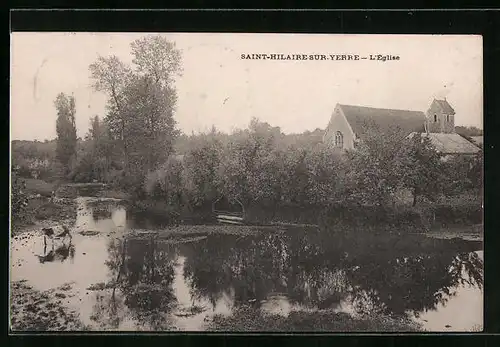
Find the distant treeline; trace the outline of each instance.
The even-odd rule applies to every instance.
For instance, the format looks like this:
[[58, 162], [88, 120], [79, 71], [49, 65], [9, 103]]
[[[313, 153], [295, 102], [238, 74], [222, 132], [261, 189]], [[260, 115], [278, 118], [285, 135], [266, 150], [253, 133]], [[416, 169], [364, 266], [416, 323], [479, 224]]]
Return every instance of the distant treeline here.
[[465, 126], [455, 126], [455, 132], [465, 137], [478, 136], [482, 136], [483, 134], [483, 130], [473, 126], [469, 127]]

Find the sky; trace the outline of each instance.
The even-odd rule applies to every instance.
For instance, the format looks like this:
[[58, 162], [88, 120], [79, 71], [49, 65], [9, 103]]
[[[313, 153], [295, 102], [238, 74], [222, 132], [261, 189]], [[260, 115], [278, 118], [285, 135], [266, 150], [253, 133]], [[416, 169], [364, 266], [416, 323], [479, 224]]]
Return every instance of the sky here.
[[[434, 98], [446, 98], [456, 112], [455, 124], [482, 127], [483, 114], [482, 37], [469, 35], [373, 35], [279, 34], [163, 33], [166, 38], [174, 42], [182, 55], [183, 74], [176, 81], [178, 100], [174, 117], [180, 130], [186, 133], [206, 131], [214, 125], [221, 131], [230, 131], [247, 126], [253, 116], [280, 128], [286, 133], [297, 133], [326, 127], [337, 103], [376, 107], [426, 111]], [[56, 138], [54, 101], [58, 93], [74, 94], [76, 101], [76, 123], [78, 136], [84, 137], [89, 127], [89, 119], [94, 116], [105, 117], [106, 94], [92, 90], [88, 66], [100, 56], [115, 55], [132, 66], [130, 43], [134, 40], [153, 33], [11, 33], [11, 139], [41, 140]], [[331, 60], [261, 60], [241, 59], [241, 55], [253, 53], [280, 54], [357, 54], [361, 57], [377, 54], [399, 56], [399, 60], [375, 61], [364, 59], [353, 61]]]

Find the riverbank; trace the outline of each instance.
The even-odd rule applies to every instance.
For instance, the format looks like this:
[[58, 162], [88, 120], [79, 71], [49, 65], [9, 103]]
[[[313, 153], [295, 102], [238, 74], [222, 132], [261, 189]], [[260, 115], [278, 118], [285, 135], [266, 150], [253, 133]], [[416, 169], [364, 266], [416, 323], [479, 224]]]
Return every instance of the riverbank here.
[[12, 331], [80, 331], [88, 330], [80, 320], [77, 313], [66, 308], [61, 302], [67, 297], [65, 286], [47, 291], [41, 292], [26, 284], [26, 280], [12, 283], [11, 282], [10, 295], [10, 327]]
[[[444, 239], [460, 238], [466, 240], [483, 241], [482, 224], [476, 224], [480, 210], [476, 211], [476, 205], [470, 203], [441, 205], [414, 208], [410, 207], [378, 210], [368, 206], [353, 209], [348, 206], [331, 207], [328, 211], [318, 206], [291, 206], [268, 208], [260, 206], [249, 206], [247, 213], [248, 225], [237, 228], [226, 228], [222, 225], [216, 225], [209, 205], [194, 210], [186, 208], [183, 212], [161, 201], [148, 199], [131, 201], [129, 194], [102, 183], [72, 183], [58, 184], [32, 179], [26, 179], [26, 193], [30, 197], [23, 218], [12, 218], [13, 235], [25, 230], [36, 229], [46, 225], [61, 223], [71, 225], [76, 217], [76, 208], [74, 198], [81, 196], [94, 196], [98, 204], [100, 199], [117, 199], [125, 206], [128, 214], [140, 219], [141, 215], [146, 219], [157, 221], [162, 234], [196, 234], [201, 232], [211, 234], [218, 233], [222, 234], [233, 233], [240, 235], [249, 235], [266, 229], [283, 230], [290, 227], [317, 227], [328, 233], [346, 230], [367, 230], [371, 232], [386, 231], [392, 233], [423, 233], [428, 237]], [[58, 198], [53, 200], [48, 199], [53, 190]], [[174, 231], [170, 226], [176, 226]]]
[[28, 231], [38, 229], [42, 227], [56, 224], [73, 225], [76, 219], [76, 202], [72, 199], [63, 199], [51, 200], [50, 198], [41, 196], [43, 197], [30, 198], [22, 216], [16, 216], [11, 219], [11, 232], [13, 236]]
[[59, 186], [55, 192], [56, 196], [64, 198], [75, 198], [79, 196], [89, 196], [99, 198], [107, 198], [120, 199], [125, 200], [130, 198], [130, 195], [123, 191], [118, 190], [114, 188], [107, 184], [101, 183], [68, 183], [59, 185]]
[[262, 314], [259, 310], [255, 310], [250, 308], [242, 308], [230, 316], [218, 315], [214, 316], [208, 327], [208, 331], [225, 331], [246, 332], [253, 331], [276, 332], [318, 331], [329, 332], [417, 332], [422, 330], [418, 324], [407, 319], [380, 315], [374, 315], [362, 318], [355, 318], [346, 313], [326, 310], [319, 312], [306, 312], [302, 311], [290, 312], [289, 316], [284, 316], [276, 314]]
[[439, 228], [429, 231], [426, 236], [439, 239], [451, 239], [458, 238], [469, 241], [484, 241], [484, 224], [476, 224], [478, 225], [466, 226], [458, 226], [446, 228]]

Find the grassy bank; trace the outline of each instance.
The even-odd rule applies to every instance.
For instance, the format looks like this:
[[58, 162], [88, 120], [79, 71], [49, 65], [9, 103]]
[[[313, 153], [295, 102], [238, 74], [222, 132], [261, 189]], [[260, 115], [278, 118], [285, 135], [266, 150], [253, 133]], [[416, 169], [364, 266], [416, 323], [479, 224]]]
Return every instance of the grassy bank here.
[[382, 316], [373, 316], [362, 318], [354, 318], [345, 313], [339, 313], [327, 311], [319, 312], [292, 312], [286, 317], [275, 314], [264, 314], [257, 310], [249, 308], [242, 308], [230, 316], [216, 315], [210, 323], [208, 329], [212, 331], [228, 331], [243, 332], [254, 331], [277, 332], [318, 331], [333, 332], [413, 332], [420, 331], [420, 327], [417, 324], [401, 318]]
[[51, 183], [38, 179], [26, 178], [22, 179], [24, 180], [26, 187], [26, 194], [29, 196], [36, 195], [40, 195], [44, 197], [50, 197], [53, 191], [56, 189], [57, 185], [55, 183]]
[[37, 291], [23, 281], [11, 283], [10, 312], [10, 328], [14, 331], [65, 331], [86, 330], [86, 328], [79, 319], [78, 315], [74, 312], [67, 309], [62, 303], [67, 295], [64, 288], [43, 292]]
[[442, 239], [447, 239], [460, 238], [466, 240], [476, 241], [478, 240], [482, 241], [484, 239], [484, 235], [483, 224], [476, 224], [478, 225], [466, 226], [458, 226], [446, 228], [437, 228], [430, 231], [425, 235], [430, 237]]
[[[432, 205], [411, 207], [407, 206], [384, 207], [364, 206], [348, 206], [342, 205], [326, 207], [318, 206], [266, 206], [252, 205], [246, 208], [246, 221], [249, 226], [273, 226], [286, 228], [292, 225], [308, 227], [314, 226], [327, 233], [343, 234], [362, 233], [377, 234], [409, 234], [422, 233], [442, 238], [452, 238], [456, 237], [477, 240], [482, 240], [482, 207], [475, 202], [468, 201], [460, 203], [441, 203]], [[195, 209], [184, 206], [172, 206], [161, 200], [144, 199], [127, 201], [127, 212], [138, 221], [143, 220], [160, 228], [185, 224], [211, 226], [216, 223], [209, 204]], [[175, 228], [179, 234], [189, 233], [194, 229], [187, 225], [183, 231], [179, 228]], [[259, 229], [251, 228], [246, 228], [243, 234], [254, 232]], [[221, 233], [225, 233], [225, 228], [214, 228]]]
[[199, 207], [193, 207], [185, 205], [181, 206], [175, 206], [167, 204], [166, 201], [150, 199], [134, 199], [128, 201], [127, 207], [130, 214], [134, 215], [137, 219], [146, 218], [159, 225], [174, 225], [182, 223], [198, 225], [202, 224], [206, 225], [215, 224], [215, 219], [212, 213], [211, 204]]
[[79, 196], [83, 196], [103, 198], [125, 199], [129, 199], [130, 195], [123, 191], [114, 188], [108, 185], [100, 183], [69, 183], [67, 184], [63, 184], [58, 187], [56, 194], [58, 197], [69, 198], [75, 198]]
[[[232, 226], [222, 225], [180, 225], [176, 226], [173, 226], [166, 228], [155, 229], [154, 231], [137, 229], [131, 231], [129, 236], [150, 239], [152, 235], [155, 238], [166, 240], [170, 239], [175, 240], [176, 238], [205, 236], [210, 235], [233, 235], [244, 236], [257, 235], [266, 232], [276, 232], [276, 227], [266, 226], [246, 226], [242, 225], [240, 226], [236, 225]], [[287, 230], [284, 228], [280, 228], [280, 230]]]
[[461, 227], [470, 227], [481, 224], [483, 212], [481, 204], [476, 201], [467, 201], [463, 202], [429, 204], [422, 206], [387, 206], [383, 207], [373, 206], [338, 205], [325, 207], [321, 206], [264, 206], [252, 205], [247, 210], [247, 217], [251, 222], [264, 224], [281, 223], [315, 224], [326, 230], [344, 229], [385, 230], [397, 232], [424, 232]]
[[29, 201], [24, 211], [21, 216], [14, 216], [11, 220], [11, 229], [13, 234], [19, 233], [25, 230], [26, 228], [35, 227], [39, 225], [56, 223], [71, 224], [76, 220], [76, 203], [71, 199], [64, 199], [53, 202], [48, 198], [44, 197], [38, 197], [27, 200]]

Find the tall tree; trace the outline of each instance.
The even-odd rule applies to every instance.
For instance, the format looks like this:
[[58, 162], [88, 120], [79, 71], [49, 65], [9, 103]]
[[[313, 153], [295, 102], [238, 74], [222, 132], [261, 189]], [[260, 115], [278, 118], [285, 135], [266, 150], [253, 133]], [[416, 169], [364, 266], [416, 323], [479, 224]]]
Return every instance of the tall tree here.
[[180, 74], [181, 68], [180, 51], [175, 48], [175, 44], [169, 41], [160, 35], [143, 37], [131, 43], [134, 67], [128, 67], [115, 56], [105, 58], [101, 57], [90, 66], [91, 75], [94, 80], [94, 89], [108, 93], [108, 113], [105, 120], [113, 137], [118, 140], [123, 151], [125, 171], [127, 175], [142, 178], [149, 171], [156, 169], [168, 156], [172, 152], [173, 140], [176, 136], [175, 123], [173, 116], [176, 100], [176, 95], [173, 83], [176, 74]]
[[125, 110], [124, 91], [132, 77], [132, 70], [127, 66], [117, 57], [113, 55], [108, 57], [100, 57], [93, 63], [89, 67], [90, 72], [93, 83], [94, 90], [103, 92], [107, 94], [109, 98], [107, 104], [108, 113], [106, 117], [106, 121], [109, 127], [109, 131], [118, 142], [123, 154], [124, 166], [128, 168], [128, 155], [129, 157], [127, 130], [128, 120]]
[[131, 42], [132, 53], [134, 57], [133, 62], [135, 66], [135, 76], [131, 90], [132, 94], [127, 95], [128, 105], [133, 105], [132, 113], [138, 115], [133, 119], [141, 119], [142, 147], [135, 151], [142, 157], [146, 159], [147, 172], [156, 169], [161, 163], [165, 161], [173, 150], [173, 141], [177, 134], [175, 130], [175, 122], [173, 116], [177, 99], [176, 92], [173, 85], [176, 76], [180, 75], [182, 70], [181, 63], [181, 52], [175, 47], [175, 43], [169, 41], [161, 35], [151, 35]]
[[55, 100], [55, 105], [58, 115], [56, 123], [57, 140], [56, 155], [57, 160], [64, 166], [65, 174], [69, 173], [71, 166], [75, 160], [77, 140], [75, 120], [76, 108], [74, 96], [68, 96], [63, 93], [60, 93]]
[[89, 143], [89, 148], [86, 154], [91, 160], [92, 165], [93, 179], [97, 179], [101, 181], [106, 181], [108, 177], [108, 173], [113, 159], [113, 149], [112, 151], [113, 144], [110, 140], [106, 124], [100, 120], [97, 115], [90, 119], [90, 127], [86, 139]]
[[139, 169], [144, 172], [154, 170], [167, 159], [173, 148], [173, 140], [176, 134], [175, 127], [175, 122], [173, 116], [173, 106], [175, 102], [175, 92], [172, 88], [157, 86], [149, 76], [135, 76], [133, 80], [125, 91], [126, 107], [125, 112], [128, 123], [127, 135], [130, 139], [129, 146], [131, 159], [131, 163], [135, 166], [139, 165]]
[[131, 44], [132, 52], [134, 57], [133, 62], [137, 67], [136, 71], [140, 74], [152, 77], [155, 83], [163, 87], [170, 86], [173, 82], [175, 76], [180, 74], [182, 70], [181, 61], [181, 52], [176, 47], [174, 42], [170, 42], [164, 37], [160, 35], [152, 35], [136, 40]]

